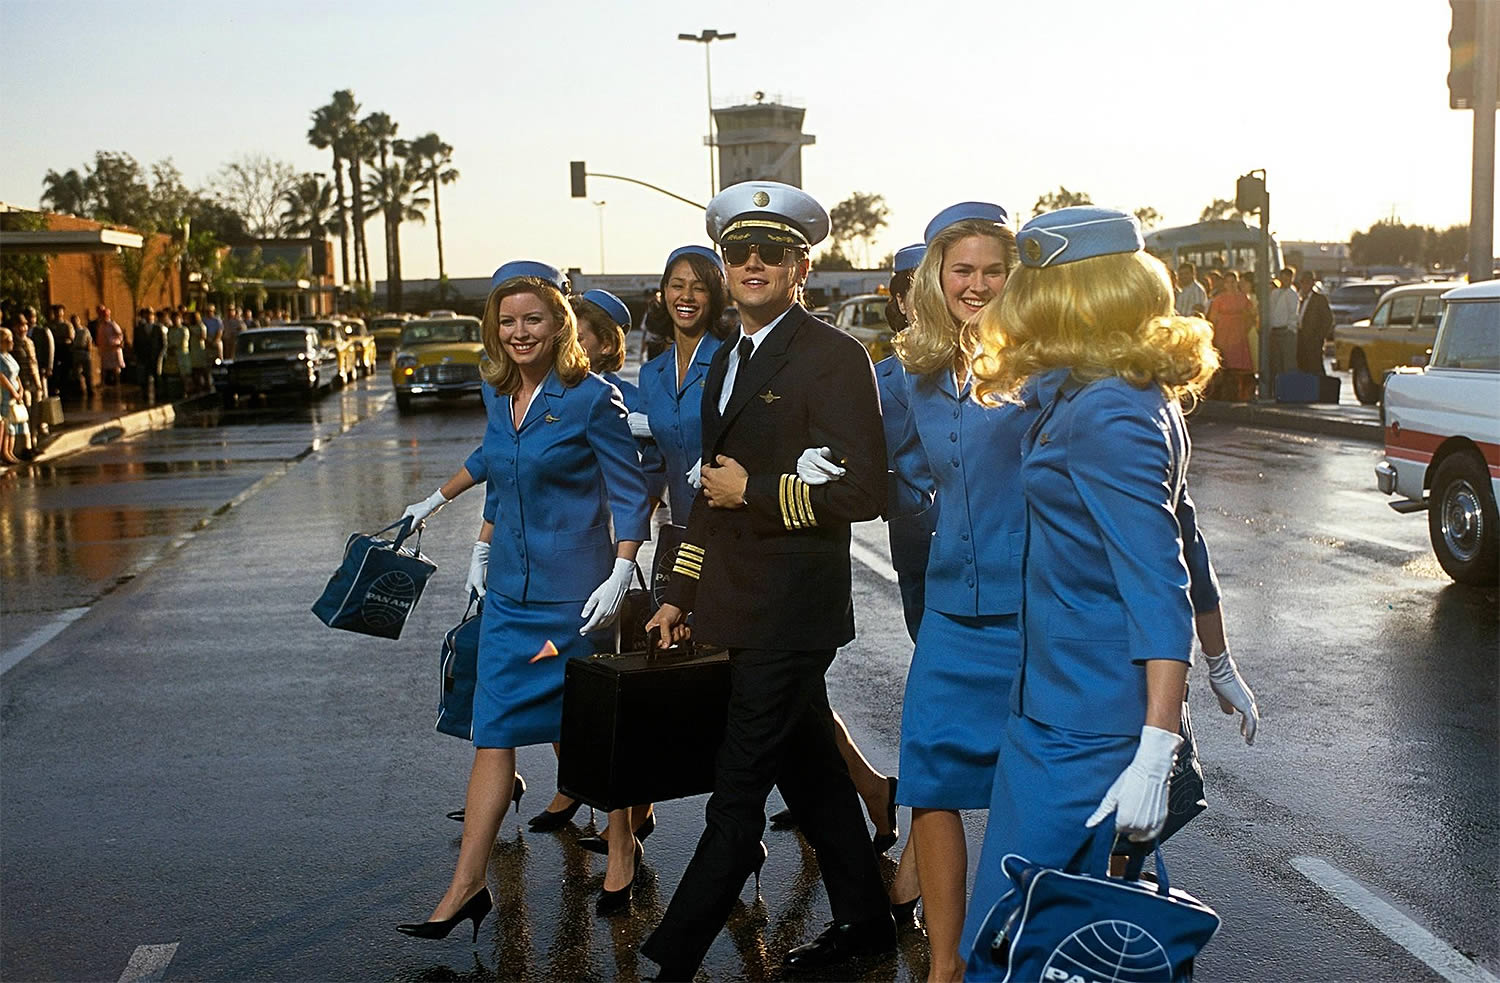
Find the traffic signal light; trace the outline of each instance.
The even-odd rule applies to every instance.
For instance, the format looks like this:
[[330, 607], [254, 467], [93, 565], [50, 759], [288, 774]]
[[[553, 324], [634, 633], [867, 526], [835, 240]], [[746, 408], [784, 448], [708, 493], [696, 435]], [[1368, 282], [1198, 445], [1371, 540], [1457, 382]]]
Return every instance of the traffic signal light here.
[[1261, 211], [1264, 207], [1266, 194], [1265, 183], [1264, 179], [1253, 174], [1241, 175], [1237, 180], [1235, 204], [1236, 210], [1247, 214]]
[[1450, 59], [1450, 70], [1447, 78], [1450, 95], [1450, 109], [1467, 109], [1473, 107], [1477, 61], [1477, 34], [1478, 0], [1450, 0], [1452, 11], [1452, 28], [1449, 35]]
[[571, 198], [587, 198], [586, 183], [586, 165], [584, 161], [571, 161], [570, 166], [571, 188]]

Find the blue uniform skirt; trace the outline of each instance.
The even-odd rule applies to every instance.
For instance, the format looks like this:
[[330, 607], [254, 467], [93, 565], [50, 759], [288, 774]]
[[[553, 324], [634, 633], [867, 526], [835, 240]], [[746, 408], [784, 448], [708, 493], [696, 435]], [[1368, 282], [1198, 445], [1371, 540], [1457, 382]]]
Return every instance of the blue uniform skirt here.
[[[560, 739], [564, 670], [569, 657], [589, 657], [595, 650], [592, 637], [580, 636], [582, 602], [521, 602], [489, 589], [484, 603], [473, 710], [473, 744], [485, 748], [512, 748], [554, 742]], [[549, 639], [560, 654], [531, 663]]]
[[1016, 614], [970, 617], [947, 614], [928, 608], [922, 617], [906, 685], [902, 714], [898, 803], [905, 806], [939, 809], [985, 808], [990, 804], [992, 782], [1008, 713], [1010, 688], [1020, 659], [1020, 635]]
[[[995, 773], [987, 826], [960, 943], [960, 954], [967, 958], [979, 928], [993, 905], [1013, 886], [1000, 867], [1003, 857], [1013, 853], [1039, 864], [1060, 867], [1068, 863], [1091, 834], [1085, 824], [1118, 776], [1130, 765], [1139, 744], [1139, 738], [1079, 732], [1042, 724], [1021, 714], [1009, 717]], [[1101, 821], [1106, 830], [1113, 830], [1115, 819], [1111, 816]]]

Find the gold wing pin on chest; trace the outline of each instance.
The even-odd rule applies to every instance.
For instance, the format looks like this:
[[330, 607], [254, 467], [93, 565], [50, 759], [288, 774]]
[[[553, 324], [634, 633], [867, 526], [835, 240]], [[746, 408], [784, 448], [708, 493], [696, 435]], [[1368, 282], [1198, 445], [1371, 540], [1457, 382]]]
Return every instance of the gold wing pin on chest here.
[[544, 416], [544, 422], [549, 424], [559, 422], [561, 422], [560, 418], [555, 416], [551, 412], [547, 412]]
[[769, 389], [757, 397], [768, 405], [769, 405], [775, 401], [783, 398]]

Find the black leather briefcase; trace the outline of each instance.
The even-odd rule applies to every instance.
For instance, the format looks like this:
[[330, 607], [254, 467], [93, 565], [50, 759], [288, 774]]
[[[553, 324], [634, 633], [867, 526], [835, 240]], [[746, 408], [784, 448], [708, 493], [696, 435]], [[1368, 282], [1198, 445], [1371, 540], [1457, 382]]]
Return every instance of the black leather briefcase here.
[[712, 792], [715, 756], [723, 739], [730, 685], [728, 653], [704, 655], [685, 650], [650, 654], [644, 652], [571, 659], [566, 667], [558, 776], [559, 792], [596, 808], [609, 810]]

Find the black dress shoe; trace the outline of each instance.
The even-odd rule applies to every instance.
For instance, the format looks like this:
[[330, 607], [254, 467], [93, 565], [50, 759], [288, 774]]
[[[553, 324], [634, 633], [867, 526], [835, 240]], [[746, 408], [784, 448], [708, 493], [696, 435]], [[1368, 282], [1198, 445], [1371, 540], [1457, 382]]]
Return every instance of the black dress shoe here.
[[637, 838], [634, 843], [634, 868], [632, 878], [624, 887], [617, 890], [602, 889], [596, 903], [596, 914], [600, 916], [609, 916], [629, 910], [634, 887], [640, 879], [643, 861], [643, 846]]
[[[601, 834], [587, 834], [578, 838], [577, 843], [584, 850], [602, 855], [608, 855], [608, 842]], [[656, 828], [655, 815], [653, 811], [635, 832], [636, 839], [644, 842]]]
[[916, 909], [921, 896], [919, 895], [906, 902], [894, 902], [890, 905], [892, 917], [898, 933], [915, 932], [924, 932], [924, 926], [916, 914]]
[[894, 924], [888, 914], [859, 922], [832, 924], [812, 942], [796, 947], [789, 952], [783, 962], [783, 969], [799, 971], [821, 970], [835, 966], [851, 958], [891, 954], [896, 948], [896, 933]]
[[582, 804], [580, 800], [574, 800], [572, 805], [562, 810], [555, 812], [546, 809], [528, 821], [528, 828], [534, 832], [550, 832], [558, 830], [568, 825]]
[[795, 829], [798, 825], [795, 816], [790, 808], [779, 811], [768, 818], [771, 829], [776, 830]]
[[890, 833], [877, 833], [872, 838], [872, 846], [877, 854], [883, 854], [893, 846], [899, 837], [900, 831], [897, 822], [897, 811], [896, 794], [898, 782], [897, 777], [892, 776], [887, 779], [889, 790], [889, 796], [887, 814], [890, 829]]
[[[526, 789], [526, 785], [522, 776], [516, 774], [513, 787], [512, 807], [518, 807]], [[446, 818], [460, 823], [465, 822], [466, 808], [461, 808], [445, 813]]]
[[400, 924], [395, 927], [399, 932], [412, 937], [426, 939], [444, 939], [450, 934], [453, 928], [467, 920], [473, 923], [473, 941], [477, 943], [477, 936], [480, 926], [493, 907], [491, 894], [486, 886], [464, 903], [452, 917], [442, 920]]

